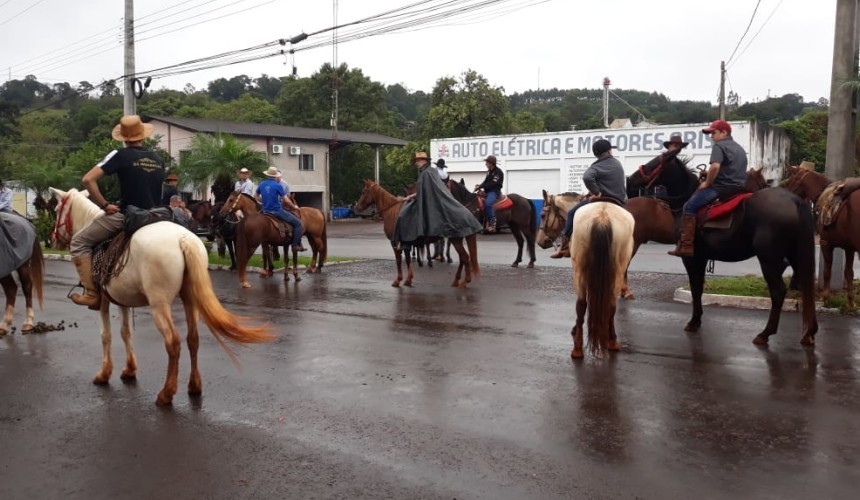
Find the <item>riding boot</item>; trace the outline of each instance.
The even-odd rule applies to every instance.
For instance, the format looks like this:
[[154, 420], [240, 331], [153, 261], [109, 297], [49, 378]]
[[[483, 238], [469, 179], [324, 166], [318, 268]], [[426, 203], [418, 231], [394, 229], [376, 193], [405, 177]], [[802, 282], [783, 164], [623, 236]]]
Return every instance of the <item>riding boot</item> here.
[[682, 218], [681, 223], [681, 233], [675, 250], [667, 252], [670, 255], [681, 257], [690, 257], [694, 255], [694, 241], [696, 229], [696, 214], [687, 214], [685, 213]]
[[92, 256], [74, 257], [72, 260], [78, 273], [81, 283], [85, 290], [85, 294], [72, 294], [70, 297], [75, 304], [88, 306], [92, 310], [99, 310], [101, 305], [101, 294], [93, 282], [92, 273]]
[[564, 257], [565, 258], [570, 258], [569, 237], [562, 235], [561, 246], [558, 251], [551, 255], [550, 258], [556, 259]]
[[296, 252], [303, 252], [307, 250], [302, 246], [301, 242], [300, 244], [296, 244], [292, 245], [292, 250]]
[[497, 218], [493, 217], [488, 220], [487, 226], [485, 232], [487, 234], [491, 234], [496, 233], [496, 219]]

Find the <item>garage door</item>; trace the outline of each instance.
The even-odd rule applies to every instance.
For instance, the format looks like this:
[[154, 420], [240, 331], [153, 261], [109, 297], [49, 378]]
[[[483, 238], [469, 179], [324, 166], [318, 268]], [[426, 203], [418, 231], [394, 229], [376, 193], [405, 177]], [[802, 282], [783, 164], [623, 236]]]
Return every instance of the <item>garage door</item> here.
[[516, 193], [530, 199], [542, 199], [542, 190], [545, 190], [549, 193], [554, 194], [559, 192], [559, 171], [556, 169], [545, 169], [541, 170], [510, 170], [506, 172], [506, 193]]

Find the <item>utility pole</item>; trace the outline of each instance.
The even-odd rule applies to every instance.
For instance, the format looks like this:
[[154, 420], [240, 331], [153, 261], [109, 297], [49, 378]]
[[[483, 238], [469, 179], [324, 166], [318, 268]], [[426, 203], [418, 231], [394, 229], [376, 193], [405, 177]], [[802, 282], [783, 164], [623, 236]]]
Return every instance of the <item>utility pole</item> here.
[[611, 83], [610, 79], [606, 76], [603, 80], [604, 93], [603, 94], [603, 108], [604, 128], [608, 128], [609, 124], [609, 117], [608, 113], [609, 109], [609, 87]]
[[125, 115], [132, 115], [136, 114], [136, 102], [134, 94], [135, 58], [135, 53], [133, 7], [133, 0], [125, 0], [124, 31], [124, 102], [123, 109]]
[[719, 104], [719, 119], [725, 120], [726, 114], [725, 91], [725, 77], [726, 73], [725, 66], [725, 61], [721, 61], [720, 77]]
[[[853, 176], [854, 168], [854, 150], [856, 130], [856, 94], [844, 84], [858, 75], [857, 59], [860, 54], [860, 33], [858, 33], [858, 18], [860, 14], [858, 7], [858, 0], [837, 0], [834, 39], [830, 102], [828, 124], [825, 175], [829, 178], [835, 180]], [[841, 289], [843, 285], [843, 276], [845, 263], [844, 252], [838, 251], [834, 255], [830, 289]], [[819, 266], [819, 279], [822, 279], [822, 270]]]

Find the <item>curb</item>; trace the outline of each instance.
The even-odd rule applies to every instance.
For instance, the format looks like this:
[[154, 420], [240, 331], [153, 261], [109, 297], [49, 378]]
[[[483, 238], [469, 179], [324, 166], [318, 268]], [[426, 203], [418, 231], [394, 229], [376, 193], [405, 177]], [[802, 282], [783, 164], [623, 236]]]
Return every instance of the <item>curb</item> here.
[[[760, 310], [769, 310], [771, 306], [771, 299], [766, 297], [732, 296], [733, 295], [712, 294], [702, 293], [702, 305], [714, 305], [718, 306]], [[691, 291], [682, 288], [678, 288], [674, 291], [673, 298], [674, 301], [684, 303], [692, 303]], [[796, 299], [785, 299], [783, 304], [782, 311], [796, 312], [800, 312], [800, 301]], [[838, 309], [828, 308], [823, 307], [822, 302], [816, 302], [816, 312], [823, 312], [838, 313]]]

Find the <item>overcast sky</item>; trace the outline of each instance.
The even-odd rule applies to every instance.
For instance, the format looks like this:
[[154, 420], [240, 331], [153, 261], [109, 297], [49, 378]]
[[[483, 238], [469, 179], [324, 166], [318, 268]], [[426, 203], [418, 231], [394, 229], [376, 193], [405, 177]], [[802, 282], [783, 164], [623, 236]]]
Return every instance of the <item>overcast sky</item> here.
[[[539, 88], [599, 88], [604, 77], [609, 77], [614, 88], [661, 92], [672, 100], [690, 99], [717, 102], [720, 60], [728, 61], [758, 8], [749, 29], [729, 65], [727, 89], [738, 93], [742, 103], [797, 92], [807, 101], [829, 98], [835, 9], [835, 0], [649, 0], [506, 0], [470, 13], [451, 14], [452, 6], [473, 5], [480, 0], [433, 0], [420, 3], [425, 7], [444, 5], [442, 18], [399, 31], [336, 44], [338, 62], [360, 69], [373, 80], [429, 92], [439, 76], [457, 76], [470, 67], [509, 93]], [[119, 0], [0, 0], [0, 83], [32, 73], [42, 82], [97, 83], [123, 74], [121, 38], [123, 2]], [[137, 73], [268, 42], [334, 26], [333, 2], [322, 0], [152, 0], [136, 2]], [[264, 74], [281, 77], [289, 73], [292, 61], [279, 57], [154, 80], [152, 87], [182, 89], [187, 82], [200, 89], [216, 78], [245, 74], [253, 78]], [[420, 2], [415, 0], [338, 0], [338, 25]], [[301, 50], [314, 42], [331, 41], [331, 32], [297, 43], [295, 61], [299, 76], [308, 76], [333, 59], [332, 46]], [[369, 24], [340, 29], [340, 35], [373, 28]], [[417, 12], [410, 19], [428, 16]]]

